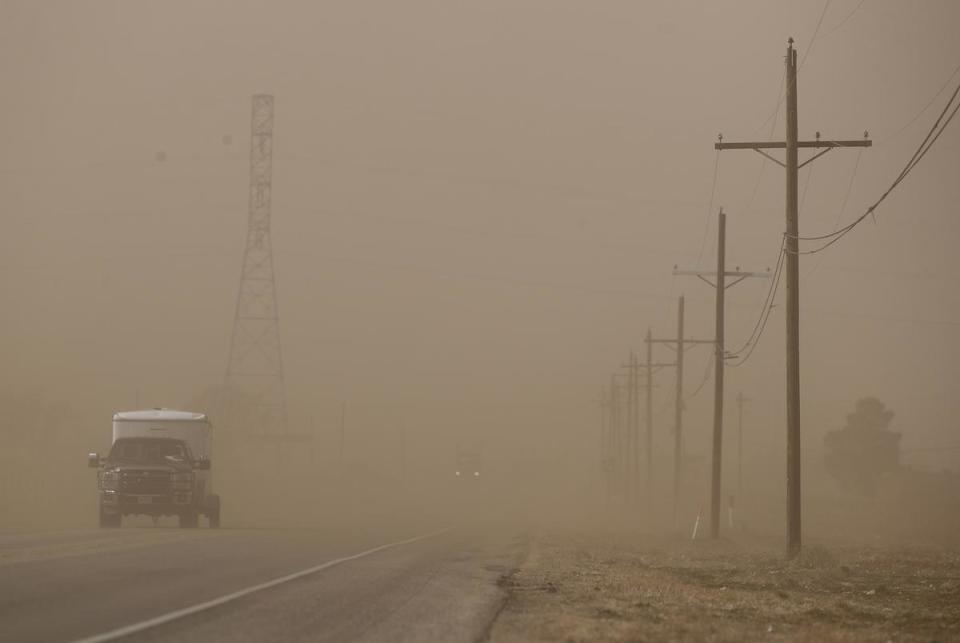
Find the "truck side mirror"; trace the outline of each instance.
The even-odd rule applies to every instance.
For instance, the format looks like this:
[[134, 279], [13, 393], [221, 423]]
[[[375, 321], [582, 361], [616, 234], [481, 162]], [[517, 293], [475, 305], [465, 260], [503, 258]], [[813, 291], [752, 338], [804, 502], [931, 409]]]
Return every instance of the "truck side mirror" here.
[[98, 468], [101, 464], [101, 459], [98, 453], [89, 453], [87, 457], [88, 459], [88, 467], [93, 468]]
[[194, 462], [194, 468], [203, 471], [210, 470], [211, 466], [211, 462], [208, 458], [202, 457]]

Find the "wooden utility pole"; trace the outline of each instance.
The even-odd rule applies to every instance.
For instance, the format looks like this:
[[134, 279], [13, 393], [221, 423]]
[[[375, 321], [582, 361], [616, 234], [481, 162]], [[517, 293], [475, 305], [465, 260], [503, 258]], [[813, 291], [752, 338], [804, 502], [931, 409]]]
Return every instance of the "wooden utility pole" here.
[[737, 498], [742, 508], [742, 499], [743, 495], [742, 486], [742, 472], [743, 450], [743, 407], [745, 402], [750, 400], [746, 399], [741, 391], [737, 395], [738, 415], [738, 455]]
[[714, 381], [715, 385], [714, 406], [711, 499], [711, 537], [716, 539], [719, 535], [721, 495], [722, 442], [724, 376], [724, 353], [725, 283], [725, 241], [726, 217], [721, 208], [719, 214], [716, 282], [715, 313], [715, 372]]
[[683, 399], [684, 337], [684, 306], [685, 300], [683, 294], [678, 298], [677, 343], [676, 349], [677, 357], [675, 396], [674, 454], [673, 497], [673, 516], [674, 526], [676, 528], [679, 514], [679, 506], [680, 488], [682, 476], [682, 420], [684, 404]]
[[[791, 558], [799, 553], [801, 546], [801, 486], [799, 340], [799, 275], [798, 170], [833, 149], [844, 147], [870, 147], [872, 143], [864, 132], [864, 140], [843, 140], [821, 141], [818, 133], [815, 141], [798, 141], [797, 78], [797, 53], [791, 37], [788, 41], [786, 61], [786, 134], [784, 142], [765, 142], [715, 143], [715, 149], [752, 149], [786, 169], [786, 226], [785, 241], [786, 263], [786, 321], [787, 465], [787, 553]], [[798, 151], [801, 147], [821, 150], [802, 163], [798, 163]], [[766, 149], [785, 149], [785, 162], [780, 161], [762, 150]]]
[[623, 421], [624, 444], [625, 450], [623, 456], [624, 460], [623, 485], [624, 503], [627, 508], [632, 507], [633, 497], [633, 479], [634, 475], [633, 464], [633, 451], [636, 445], [633, 432], [634, 424], [633, 420], [634, 412], [633, 398], [634, 388], [634, 372], [631, 368], [624, 378]]
[[345, 431], [346, 402], [342, 402], [341, 405], [340, 432], [339, 455], [339, 464], [342, 476], [344, 464]]
[[627, 415], [628, 451], [627, 455], [628, 463], [627, 496], [631, 506], [635, 505], [639, 498], [639, 410], [638, 363], [635, 353], [631, 351], [629, 358], [628, 395], [627, 399], [628, 411]]
[[399, 426], [400, 439], [401, 461], [401, 484], [405, 487], [407, 483], [407, 432], [405, 423], [402, 419]]
[[[645, 474], [645, 490], [647, 509], [652, 514], [653, 500], [653, 384], [654, 366], [652, 352], [652, 346], [648, 341], [646, 355], [646, 404], [645, 413], [646, 417], [645, 450], [646, 467]], [[649, 341], [652, 331], [648, 326], [646, 337]]]
[[[725, 265], [726, 216], [721, 207], [719, 214], [718, 231], [717, 272], [674, 270], [675, 275], [695, 275], [716, 289], [715, 305], [715, 380], [714, 410], [713, 427], [711, 493], [711, 521], [710, 530], [711, 538], [717, 538], [719, 534], [721, 506], [723, 417], [724, 372], [726, 356], [724, 346], [725, 290], [750, 277], [769, 277], [769, 273], [744, 272], [739, 270], [727, 271]], [[737, 277], [728, 286], [725, 280], [726, 276]], [[707, 276], [713, 276], [717, 282], [710, 282]]]
[[612, 463], [611, 479], [613, 488], [623, 489], [624, 461], [623, 455], [624, 447], [623, 441], [622, 404], [621, 390], [622, 386], [617, 380], [622, 374], [614, 374], [611, 376], [610, 391], [609, 427], [611, 438], [610, 443], [611, 447]]
[[675, 365], [677, 369], [676, 373], [674, 447], [673, 504], [674, 527], [678, 526], [680, 491], [682, 479], [683, 446], [682, 435], [682, 417], [684, 408], [683, 393], [683, 378], [684, 356], [685, 351], [695, 345], [704, 344], [713, 344], [714, 340], [691, 339], [684, 336], [684, 298], [681, 294], [678, 300], [678, 328], [676, 338], [662, 339], [653, 339], [649, 332], [646, 339], [649, 353], [653, 344], [664, 344], [675, 350], [677, 357]]
[[[641, 363], [637, 359], [635, 353], [631, 353], [631, 361], [629, 367], [635, 375], [634, 381], [637, 386], [637, 394], [635, 399], [639, 404], [639, 372], [642, 367], [645, 372], [645, 421], [645, 487], [644, 491], [648, 513], [652, 508], [653, 470], [653, 402], [654, 374], [663, 368], [675, 366], [675, 363], [657, 363], [653, 361], [651, 339], [651, 331], [648, 327], [645, 341], [647, 345], [646, 356], [646, 361]], [[639, 407], [637, 403], [636, 423], [637, 435], [639, 439]], [[639, 467], [639, 453], [635, 464]], [[636, 482], [639, 484], [639, 474]]]
[[600, 466], [603, 479], [605, 509], [608, 513], [610, 509], [611, 493], [611, 479], [612, 463], [610, 457], [610, 436], [608, 416], [609, 406], [609, 400], [606, 387], [601, 385], [600, 399], [599, 403], [600, 409]]

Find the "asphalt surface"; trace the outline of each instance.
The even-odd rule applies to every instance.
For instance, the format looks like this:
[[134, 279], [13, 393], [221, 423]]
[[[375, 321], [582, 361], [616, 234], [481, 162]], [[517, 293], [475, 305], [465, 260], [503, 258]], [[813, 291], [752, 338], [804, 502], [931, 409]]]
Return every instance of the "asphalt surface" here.
[[157, 527], [14, 534], [0, 534], [0, 641], [76, 641], [102, 636], [101, 640], [199, 641], [482, 641], [505, 598], [496, 581], [519, 563], [526, 541], [518, 532], [445, 525], [394, 526], [369, 524], [312, 530], [184, 529]]

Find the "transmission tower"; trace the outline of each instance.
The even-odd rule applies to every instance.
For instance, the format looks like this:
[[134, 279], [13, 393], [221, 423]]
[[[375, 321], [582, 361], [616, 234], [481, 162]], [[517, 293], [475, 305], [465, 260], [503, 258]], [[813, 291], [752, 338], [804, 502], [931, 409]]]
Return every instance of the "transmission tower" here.
[[279, 321], [271, 237], [271, 199], [273, 131], [273, 95], [257, 94], [252, 97], [250, 171], [248, 227], [225, 380], [225, 420], [228, 427], [263, 437], [278, 437], [286, 433], [287, 416], [282, 357], [279, 333]]

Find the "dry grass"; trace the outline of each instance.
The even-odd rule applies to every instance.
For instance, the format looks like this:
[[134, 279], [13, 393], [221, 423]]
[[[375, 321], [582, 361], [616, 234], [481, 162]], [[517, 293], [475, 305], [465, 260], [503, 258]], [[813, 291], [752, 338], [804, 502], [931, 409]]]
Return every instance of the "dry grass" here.
[[954, 551], [895, 548], [831, 548], [810, 545], [799, 559], [787, 562], [774, 542], [745, 539], [695, 542], [622, 533], [589, 536], [572, 533], [550, 533], [538, 537], [524, 566], [500, 580], [511, 598], [492, 631], [492, 642], [537, 641], [960, 641], [960, 554]]

